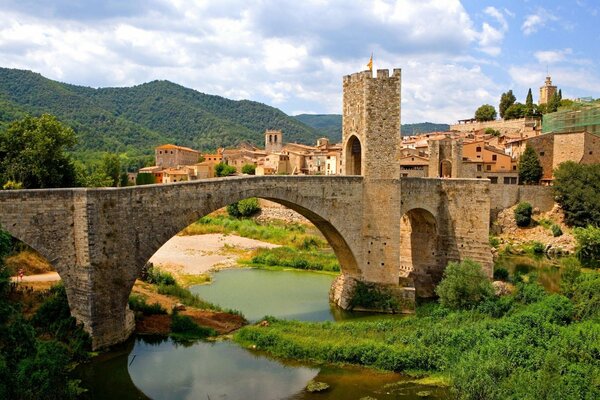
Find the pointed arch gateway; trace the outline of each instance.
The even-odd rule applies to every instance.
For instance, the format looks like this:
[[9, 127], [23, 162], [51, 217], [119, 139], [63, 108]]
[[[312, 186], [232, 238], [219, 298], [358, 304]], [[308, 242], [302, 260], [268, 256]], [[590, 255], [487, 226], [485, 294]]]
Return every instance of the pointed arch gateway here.
[[362, 146], [360, 141], [356, 135], [352, 135], [348, 140], [344, 152], [346, 162], [345, 169], [345, 175], [362, 175]]

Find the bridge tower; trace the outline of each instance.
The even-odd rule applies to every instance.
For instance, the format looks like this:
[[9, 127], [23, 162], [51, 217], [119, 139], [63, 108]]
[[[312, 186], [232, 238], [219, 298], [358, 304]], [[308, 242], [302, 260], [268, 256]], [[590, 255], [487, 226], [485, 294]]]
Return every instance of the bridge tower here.
[[343, 119], [342, 138], [343, 142], [342, 169], [344, 175], [361, 175], [368, 179], [392, 179], [400, 177], [399, 166], [401, 139], [401, 108], [400, 104], [401, 78], [401, 69], [394, 69], [391, 77], [387, 69], [379, 69], [375, 78], [370, 71], [364, 71], [343, 77]]

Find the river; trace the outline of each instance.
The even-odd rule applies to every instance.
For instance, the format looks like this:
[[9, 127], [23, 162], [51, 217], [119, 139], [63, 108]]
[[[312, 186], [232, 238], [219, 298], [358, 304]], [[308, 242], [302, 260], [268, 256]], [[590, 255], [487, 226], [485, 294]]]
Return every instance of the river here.
[[[89, 388], [88, 397], [94, 399], [274, 399], [331, 399], [339, 400], [368, 398], [385, 399], [444, 399], [448, 397], [446, 389], [413, 384], [400, 374], [379, 372], [362, 368], [319, 365], [274, 359], [265, 354], [243, 348], [230, 341], [179, 343], [163, 338], [136, 337], [113, 351], [102, 355], [79, 369], [85, 387]], [[213, 284], [193, 287], [192, 290], [211, 302], [242, 311], [250, 321], [257, 321], [266, 315], [282, 318], [310, 321], [340, 320], [354, 318], [390, 318], [390, 316], [357, 314], [338, 311], [328, 304], [328, 291], [334, 276], [303, 271], [273, 271], [250, 269], [235, 269], [216, 272]], [[330, 388], [322, 393], [309, 393], [304, 388], [311, 379], [329, 384]]]

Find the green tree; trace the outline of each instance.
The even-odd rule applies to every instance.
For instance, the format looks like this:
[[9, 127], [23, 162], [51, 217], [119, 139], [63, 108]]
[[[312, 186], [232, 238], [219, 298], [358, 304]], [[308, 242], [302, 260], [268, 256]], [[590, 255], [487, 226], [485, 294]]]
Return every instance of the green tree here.
[[577, 241], [577, 245], [576, 254], [583, 265], [595, 267], [600, 265], [600, 228], [590, 225], [586, 228], [580, 227], [574, 227], [573, 233]]
[[522, 227], [530, 226], [532, 213], [533, 210], [531, 204], [527, 202], [520, 202], [517, 206], [514, 211], [514, 215], [517, 226]]
[[499, 107], [499, 114], [501, 118], [504, 118], [505, 113], [508, 108], [515, 103], [516, 99], [511, 89], [509, 91], [502, 94], [501, 97]]
[[519, 173], [519, 180], [521, 184], [538, 184], [542, 178], [543, 172], [539, 159], [535, 151], [531, 146], [527, 145], [525, 150], [519, 159], [518, 165]]
[[475, 113], [475, 119], [480, 122], [491, 121], [495, 120], [497, 115], [496, 112], [495, 108], [491, 105], [487, 104], [484, 104], [477, 109]]
[[562, 89], [559, 89], [558, 92], [558, 100], [561, 101], [563, 100], [562, 93]]
[[557, 92], [555, 92], [546, 106], [546, 109], [547, 113], [551, 113], [557, 111], [560, 105], [560, 100], [559, 96]]
[[0, 180], [3, 186], [9, 180], [22, 183], [26, 189], [37, 188], [73, 187], [76, 183], [75, 169], [70, 157], [64, 152], [75, 144], [76, 140], [73, 130], [59, 122], [54, 116], [45, 114], [40, 117], [34, 117], [28, 116], [21, 120], [15, 121], [4, 131], [0, 133]]
[[223, 177], [231, 175], [235, 173], [236, 172], [236, 168], [227, 164], [221, 162], [221, 163], [216, 164], [214, 168], [215, 174], [215, 176], [219, 177]]
[[509, 108], [505, 110], [504, 115], [504, 119], [506, 120], [522, 118], [526, 116], [527, 110], [526, 106], [521, 103], [516, 103], [512, 104]]
[[487, 135], [491, 135], [497, 137], [501, 136], [501, 132], [492, 128], [486, 128], [485, 130], [485, 134]]
[[553, 186], [557, 202], [560, 204], [565, 216], [565, 222], [570, 225], [581, 227], [589, 225], [600, 226], [600, 164], [581, 165], [572, 161], [568, 161], [560, 164], [554, 172], [554, 177]]
[[446, 307], [453, 309], [467, 309], [472, 308], [485, 299], [490, 298], [495, 294], [491, 283], [482, 270], [481, 265], [471, 260], [467, 259], [459, 263], [450, 262], [444, 272], [443, 279], [435, 290], [441, 304]]
[[525, 113], [524, 111], [526, 117], [531, 117], [535, 115], [537, 111], [536, 107], [533, 102], [533, 98], [531, 88], [529, 88], [526, 98], [525, 107]]
[[136, 185], [140, 185], [155, 184], [156, 180], [153, 173], [138, 173], [136, 177]]
[[249, 198], [227, 205], [227, 211], [230, 216], [236, 218], [246, 218], [258, 213], [261, 209], [258, 202], [258, 198]]
[[113, 153], [105, 153], [102, 158], [100, 169], [106, 176], [110, 178], [110, 184], [107, 186], [118, 186], [120, 181], [121, 167], [120, 159], [118, 155]]
[[242, 173], [245, 174], [251, 175], [255, 175], [255, 171], [256, 167], [254, 164], [245, 164], [242, 168]]

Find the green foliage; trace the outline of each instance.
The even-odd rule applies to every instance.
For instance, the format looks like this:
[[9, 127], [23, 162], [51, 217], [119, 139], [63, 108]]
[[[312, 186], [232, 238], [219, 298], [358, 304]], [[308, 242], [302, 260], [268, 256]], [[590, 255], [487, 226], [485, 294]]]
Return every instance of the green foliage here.
[[235, 167], [229, 165], [221, 162], [221, 163], [216, 164], [214, 168], [215, 174], [215, 176], [220, 177], [225, 177], [234, 174], [236, 171]]
[[147, 268], [145, 276], [142, 277], [144, 281], [152, 284], [161, 285], [176, 285], [176, 280], [170, 272], [162, 271], [161, 269], [151, 266]]
[[478, 121], [482, 122], [495, 120], [497, 115], [496, 112], [495, 108], [491, 105], [487, 104], [485, 104], [481, 106], [475, 111], [475, 115], [474, 118]]
[[244, 164], [242, 168], [242, 173], [245, 174], [251, 175], [255, 175], [255, 171], [256, 167], [254, 164]]
[[19, 190], [24, 188], [23, 184], [20, 182], [13, 181], [11, 180], [7, 180], [2, 187], [3, 190]]
[[506, 118], [505, 116], [505, 112], [515, 103], [516, 99], [511, 89], [509, 91], [502, 94], [501, 97], [499, 105], [499, 113], [501, 118]]
[[527, 113], [527, 109], [525, 105], [517, 102], [517, 103], [512, 104], [504, 113], [504, 119], [506, 120], [517, 119], [525, 117]]
[[514, 211], [514, 216], [517, 226], [521, 227], [525, 227], [529, 226], [531, 222], [531, 218], [533, 210], [531, 204], [527, 202], [520, 202], [517, 206]]
[[11, 251], [13, 246], [12, 241], [12, 236], [7, 232], [3, 230], [1, 226], [0, 227], [0, 263]]
[[532, 253], [538, 255], [543, 254], [545, 251], [545, 245], [542, 243], [538, 241], [533, 241], [532, 243], [531, 241], [531, 246], [530, 248]]
[[340, 272], [340, 266], [336, 256], [330, 252], [318, 249], [312, 249], [302, 250], [284, 246], [273, 248], [272, 249], [262, 248], [257, 249], [254, 254], [249, 263], [250, 265], [259, 266], [273, 266], [309, 270], [336, 272]]
[[577, 227], [573, 228], [573, 233], [577, 241], [576, 255], [583, 264], [587, 266], [598, 267], [600, 263], [600, 228], [591, 225], [585, 228]]
[[486, 128], [485, 131], [485, 135], [491, 135], [497, 137], [501, 136], [500, 130], [499, 132], [498, 130], [491, 128]]
[[498, 237], [491, 235], [489, 237], [489, 242], [490, 246], [494, 248], [498, 248], [500, 245], [500, 241]]
[[496, 280], [507, 281], [509, 278], [509, 272], [506, 268], [500, 267], [495, 267], [493, 273], [493, 279]]
[[184, 305], [196, 308], [209, 310], [220, 311], [242, 316], [240, 312], [236, 310], [227, 309], [223, 309], [217, 305], [204, 300], [197, 295], [190, 292], [189, 289], [181, 287], [177, 284], [173, 285], [165, 285], [163, 284], [158, 286], [158, 293], [160, 294], [177, 297], [180, 301]]
[[139, 295], [131, 294], [128, 301], [129, 307], [132, 311], [136, 312], [140, 312], [144, 315], [148, 315], [167, 314], [167, 311], [159, 303], [147, 304], [146, 299]]
[[458, 263], [454, 262], [450, 262], [444, 272], [443, 278], [435, 290], [442, 305], [451, 309], [467, 309], [472, 308], [482, 301], [489, 297], [493, 296], [494, 292], [490, 281], [484, 274], [480, 265], [473, 261], [468, 259]]
[[575, 317], [582, 320], [589, 319], [595, 319], [597, 322], [600, 321], [600, 275], [596, 273], [592, 274], [582, 274], [576, 278], [573, 287], [573, 293], [572, 298], [574, 305], [575, 313]]
[[554, 171], [554, 180], [553, 185], [557, 201], [561, 206], [565, 216], [566, 224], [582, 227], [589, 225], [600, 226], [600, 164], [582, 165], [572, 161], [568, 161], [560, 164], [558, 168]]
[[101, 170], [110, 180], [110, 185], [115, 187], [119, 186], [120, 180], [121, 170], [122, 172], [120, 160], [118, 155], [113, 153], [106, 153], [103, 157], [101, 163]]
[[211, 328], [200, 326], [189, 317], [184, 315], [179, 315], [178, 313], [174, 312], [172, 316], [171, 331], [176, 337], [188, 339], [200, 339], [205, 338], [211, 336], [216, 336], [217, 334], [215, 330]]
[[579, 262], [575, 257], [571, 257], [561, 259], [561, 271], [560, 288], [561, 292], [566, 296], [571, 298], [575, 292], [576, 288], [577, 281], [581, 274], [581, 266]]
[[136, 185], [156, 184], [156, 180], [154, 174], [150, 173], [138, 173], [136, 177]]
[[538, 184], [541, 179], [543, 174], [543, 170], [541, 165], [537, 154], [531, 146], [527, 145], [525, 150], [519, 159], [518, 165], [519, 175], [519, 180], [521, 184]]
[[26, 189], [39, 188], [72, 187], [76, 185], [74, 165], [65, 151], [76, 143], [75, 135], [72, 129], [62, 124], [53, 116], [45, 114], [38, 118], [28, 116], [23, 119], [11, 123], [5, 131], [0, 131], [0, 181], [3, 185], [9, 181], [20, 182]]
[[261, 211], [257, 198], [249, 198], [240, 201], [232, 203], [227, 206], [227, 212], [230, 217], [239, 218], [247, 218], [252, 216], [256, 214]]
[[382, 310], [394, 312], [401, 311], [401, 305], [396, 297], [388, 290], [376, 285], [360, 281], [358, 281], [355, 288], [350, 304], [351, 309], [358, 308], [362, 308], [376, 310]]
[[[498, 298], [489, 297], [474, 311], [450, 311], [434, 304], [418, 307], [417, 316], [386, 320], [311, 323], [279, 320], [268, 318], [269, 326], [246, 326], [236, 333], [233, 339], [245, 345], [255, 345], [257, 349], [279, 357], [333, 363], [345, 363], [363, 365], [392, 371], [444, 377], [450, 381], [453, 397], [461, 399], [594, 399], [600, 397], [600, 366], [597, 362], [597, 355], [600, 350], [600, 324], [589, 315], [584, 320], [577, 320], [577, 305], [562, 295], [545, 293], [539, 285], [521, 283], [516, 294]], [[600, 297], [600, 289], [591, 287], [582, 290], [582, 298], [595, 297], [596, 302]], [[588, 302], [582, 309], [599, 311], [600, 307]], [[482, 312], [484, 305], [489, 312]]]
[[557, 224], [552, 224], [551, 226], [551, 230], [553, 237], [557, 237], [562, 236], [563, 233], [561, 227]]

